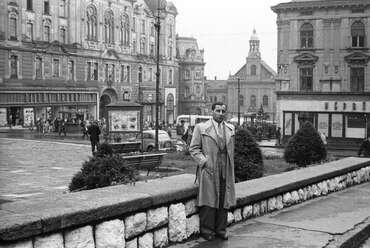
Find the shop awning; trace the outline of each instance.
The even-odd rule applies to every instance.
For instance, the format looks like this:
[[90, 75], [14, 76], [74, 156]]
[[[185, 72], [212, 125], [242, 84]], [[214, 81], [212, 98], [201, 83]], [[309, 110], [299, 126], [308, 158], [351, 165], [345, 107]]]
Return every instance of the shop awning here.
[[58, 113], [73, 114], [83, 114], [88, 113], [88, 110], [61, 110], [59, 111], [58, 112]]

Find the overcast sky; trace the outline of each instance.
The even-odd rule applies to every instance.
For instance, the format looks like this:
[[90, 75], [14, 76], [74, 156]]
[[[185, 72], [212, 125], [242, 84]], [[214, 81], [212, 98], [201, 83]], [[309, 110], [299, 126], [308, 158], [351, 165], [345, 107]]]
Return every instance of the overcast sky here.
[[216, 0], [166, 0], [172, 2], [176, 7], [179, 13], [176, 19], [176, 31], [179, 36], [192, 37], [196, 38], [200, 49], [204, 48], [205, 52], [205, 75], [209, 79], [214, 79], [215, 75], [219, 79], [227, 79], [229, 74], [234, 74], [245, 64], [249, 49], [249, 40], [254, 27], [260, 39], [260, 48], [262, 59], [272, 68], [276, 71], [277, 47], [277, 32], [276, 19], [277, 15], [271, 10], [271, 6], [284, 2], [289, 2], [289, 0], [261, 0], [257, 1], [245, 0], [230, 0], [226, 1]]

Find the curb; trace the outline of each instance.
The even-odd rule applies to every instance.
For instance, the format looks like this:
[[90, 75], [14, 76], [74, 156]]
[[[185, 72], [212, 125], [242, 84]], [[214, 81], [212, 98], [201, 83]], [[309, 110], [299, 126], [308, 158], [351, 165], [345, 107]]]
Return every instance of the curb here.
[[365, 242], [370, 236], [370, 217], [364, 221], [356, 226], [355, 227], [354, 229], [342, 235], [338, 235], [334, 236], [334, 240], [329, 243], [325, 248], [357, 248]]

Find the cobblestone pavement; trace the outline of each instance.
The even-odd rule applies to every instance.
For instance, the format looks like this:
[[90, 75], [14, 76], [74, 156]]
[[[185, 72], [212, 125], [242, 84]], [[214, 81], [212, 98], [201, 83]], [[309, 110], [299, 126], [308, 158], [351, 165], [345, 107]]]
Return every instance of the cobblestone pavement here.
[[91, 154], [91, 150], [90, 145], [84, 144], [58, 143], [60, 142], [18, 139], [0, 138], [0, 199], [5, 200], [11, 200], [11, 201], [48, 194], [62, 193], [67, 191], [68, 185], [74, 174], [80, 169], [82, 164]]

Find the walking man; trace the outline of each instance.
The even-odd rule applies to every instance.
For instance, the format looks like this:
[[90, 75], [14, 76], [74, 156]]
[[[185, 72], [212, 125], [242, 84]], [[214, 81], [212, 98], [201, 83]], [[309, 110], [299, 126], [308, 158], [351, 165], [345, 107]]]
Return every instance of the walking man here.
[[99, 143], [99, 136], [101, 132], [97, 121], [94, 121], [89, 127], [87, 132], [90, 136], [91, 145], [92, 151], [93, 156], [95, 152], [95, 146], [96, 148]]
[[200, 226], [200, 230], [201, 234], [206, 240], [210, 241], [217, 237], [223, 240], [228, 240], [228, 236], [226, 231], [227, 223], [228, 209], [236, 204], [235, 191], [234, 164], [234, 134], [235, 136], [234, 126], [225, 122], [227, 106], [221, 102], [217, 102], [212, 105], [213, 119], [206, 122], [197, 124], [194, 129], [193, 136], [189, 149], [191, 155], [198, 165], [197, 176], [199, 187], [197, 202], [199, 208]]

